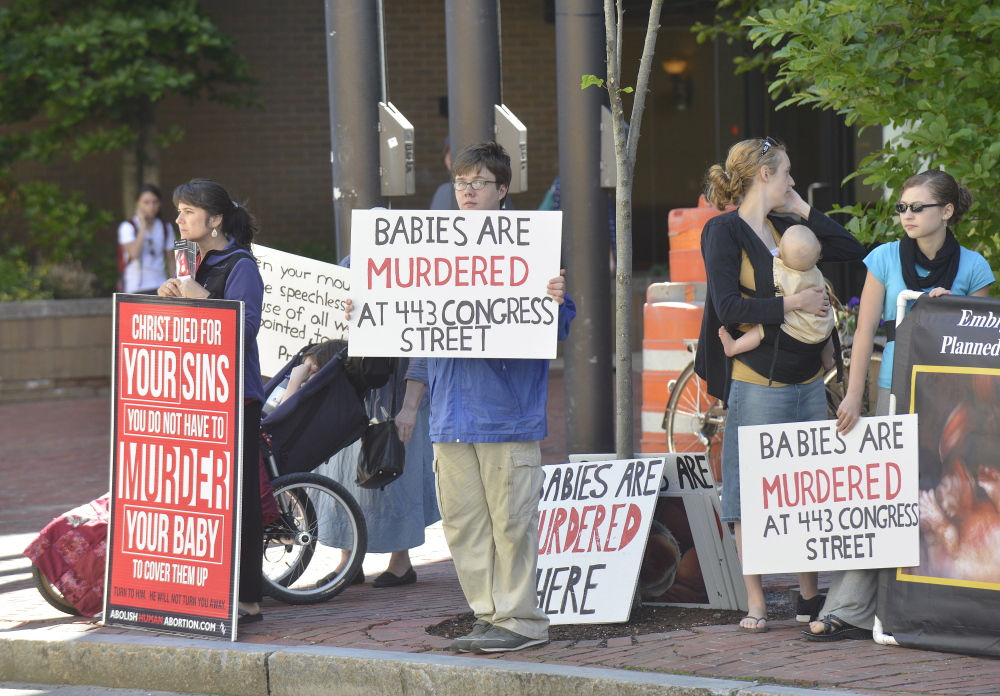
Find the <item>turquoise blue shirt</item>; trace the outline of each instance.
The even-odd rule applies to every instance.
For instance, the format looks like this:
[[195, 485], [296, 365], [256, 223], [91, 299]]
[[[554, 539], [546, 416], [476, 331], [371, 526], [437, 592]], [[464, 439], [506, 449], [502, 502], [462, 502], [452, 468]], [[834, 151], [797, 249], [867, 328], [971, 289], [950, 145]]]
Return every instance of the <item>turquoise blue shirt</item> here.
[[[885, 322], [895, 321], [897, 308], [896, 304], [899, 293], [907, 289], [902, 273], [899, 256], [899, 241], [885, 244], [871, 251], [863, 261], [878, 281], [884, 285], [886, 290], [882, 315]], [[954, 295], [970, 295], [974, 292], [991, 284], [995, 279], [988, 263], [981, 254], [962, 247], [961, 251], [957, 276], [950, 290]], [[890, 342], [884, 350], [878, 384], [882, 388], [891, 388], [894, 342]], [[926, 277], [930, 272], [917, 264], [916, 268], [918, 275]], [[910, 301], [907, 307], [908, 311], [914, 301]]]

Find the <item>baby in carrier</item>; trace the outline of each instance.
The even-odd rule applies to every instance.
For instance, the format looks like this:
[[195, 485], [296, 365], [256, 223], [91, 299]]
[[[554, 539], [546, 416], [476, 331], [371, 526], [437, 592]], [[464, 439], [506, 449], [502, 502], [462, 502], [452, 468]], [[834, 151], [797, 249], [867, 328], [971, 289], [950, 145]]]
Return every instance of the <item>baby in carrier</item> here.
[[[773, 274], [776, 296], [788, 296], [793, 295], [808, 287], [824, 285], [823, 275], [815, 265], [820, 260], [821, 246], [814, 233], [805, 225], [795, 225], [788, 228], [782, 236], [773, 263]], [[781, 330], [801, 342], [811, 344], [825, 343], [821, 353], [823, 368], [829, 371], [835, 364], [832, 334], [836, 319], [831, 311], [825, 316], [819, 316], [798, 309], [785, 314]], [[764, 336], [764, 325], [741, 325], [742, 335], [734, 339], [724, 326], [718, 332], [726, 354], [729, 358], [753, 350], [759, 346]]]

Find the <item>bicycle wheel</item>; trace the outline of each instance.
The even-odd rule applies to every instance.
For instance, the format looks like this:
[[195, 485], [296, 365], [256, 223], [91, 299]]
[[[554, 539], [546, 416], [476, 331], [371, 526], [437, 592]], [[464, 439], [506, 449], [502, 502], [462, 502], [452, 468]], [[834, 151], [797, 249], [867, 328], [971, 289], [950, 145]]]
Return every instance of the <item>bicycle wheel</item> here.
[[37, 566], [32, 565], [32, 575], [36, 588], [46, 602], [56, 609], [64, 613], [76, 616], [82, 616], [81, 612], [71, 603], [69, 602], [55, 586], [51, 584], [45, 575], [41, 572]]
[[[266, 528], [264, 538], [263, 584], [265, 593], [275, 599], [290, 604], [312, 604], [332, 598], [345, 589], [361, 566], [366, 552], [367, 532], [363, 515], [357, 502], [340, 484], [324, 476], [312, 473], [294, 473], [277, 478], [272, 482], [281, 517]], [[342, 559], [342, 549], [349, 552], [348, 562], [338, 574], [334, 572]]]
[[[824, 379], [829, 419], [836, 419], [839, 406], [847, 391], [851, 349], [847, 348], [843, 351], [844, 379], [842, 383], [836, 383], [836, 367], [826, 373]], [[882, 350], [881, 346], [876, 345], [873, 350], [866, 379], [866, 383], [862, 399], [861, 417], [874, 416], [877, 405], [878, 391], [878, 378], [882, 362]]]
[[722, 483], [721, 457], [726, 413], [719, 401], [707, 393], [707, 384], [694, 372], [693, 362], [683, 370], [671, 390], [663, 421], [668, 448], [670, 453], [705, 452], [717, 484]]

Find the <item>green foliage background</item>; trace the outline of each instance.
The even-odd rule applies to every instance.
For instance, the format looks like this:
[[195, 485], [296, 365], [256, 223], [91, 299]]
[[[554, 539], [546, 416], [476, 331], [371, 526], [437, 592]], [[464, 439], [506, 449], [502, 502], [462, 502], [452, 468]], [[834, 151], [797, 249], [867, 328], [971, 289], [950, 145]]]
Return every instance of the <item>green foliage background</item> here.
[[[91, 154], [118, 150], [135, 144], [139, 111], [170, 96], [212, 100], [243, 107], [255, 102], [246, 61], [233, 50], [233, 39], [223, 34], [194, 0], [11, 0], [0, 7], [0, 251], [5, 263], [0, 269], [0, 299], [32, 293], [42, 297], [68, 291], [46, 281], [57, 266], [64, 281], [74, 274], [64, 272], [68, 266], [98, 276], [93, 290], [80, 289], [81, 293], [108, 291], [116, 278], [113, 213], [92, 209], [77, 193], [61, 191], [55, 184], [19, 179], [14, 172], [19, 161], [51, 165], [66, 157], [79, 162]], [[179, 141], [184, 132], [175, 124], [160, 124], [160, 145]]]
[[903, 129], [906, 133], [860, 163], [855, 174], [867, 185], [889, 189], [889, 198], [871, 207], [861, 204], [837, 210], [852, 215], [847, 227], [865, 242], [899, 238], [899, 230], [891, 209], [907, 177], [929, 168], [942, 168], [971, 189], [977, 201], [956, 232], [964, 245], [978, 249], [995, 265], [1000, 249], [1000, 64], [1000, 5], [979, 0], [763, 0], [722, 0], [715, 25], [696, 27], [702, 40], [716, 36], [738, 37], [744, 32], [758, 53], [740, 61], [740, 69], [777, 65], [776, 77], [769, 86], [773, 96], [785, 99], [779, 105], [799, 104], [835, 110], [861, 129], [876, 125]]

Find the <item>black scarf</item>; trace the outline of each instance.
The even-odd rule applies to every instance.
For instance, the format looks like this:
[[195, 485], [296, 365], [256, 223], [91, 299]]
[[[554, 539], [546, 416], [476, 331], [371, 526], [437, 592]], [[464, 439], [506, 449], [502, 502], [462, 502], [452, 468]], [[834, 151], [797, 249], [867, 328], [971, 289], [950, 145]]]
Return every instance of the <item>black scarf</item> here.
[[[920, 292], [929, 288], [940, 287], [950, 290], [958, 272], [961, 248], [951, 230], [947, 229], [944, 243], [933, 260], [927, 258], [920, 249], [916, 241], [907, 235], [900, 240], [899, 255], [903, 277], [908, 289]], [[931, 272], [928, 276], [922, 277], [917, 274], [915, 264]]]

